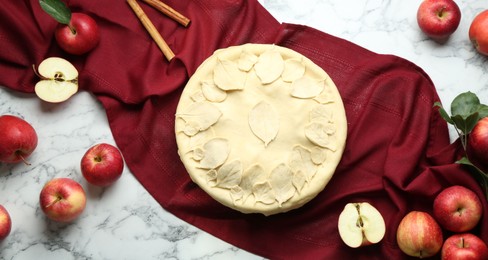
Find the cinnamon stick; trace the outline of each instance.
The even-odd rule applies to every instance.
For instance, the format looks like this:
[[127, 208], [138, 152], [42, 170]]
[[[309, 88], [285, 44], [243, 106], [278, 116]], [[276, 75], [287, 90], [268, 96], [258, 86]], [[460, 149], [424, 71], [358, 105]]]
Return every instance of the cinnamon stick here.
[[145, 2], [169, 17], [179, 23], [185, 27], [189, 26], [190, 20], [190, 19], [186, 17], [172, 8], [166, 4], [159, 0], [142, 0]]
[[139, 5], [136, 1], [137, 0], [127, 0], [127, 2], [150, 35], [158, 46], [168, 61], [172, 61], [171, 60], [175, 55], [161, 35], [159, 33], [153, 24]]

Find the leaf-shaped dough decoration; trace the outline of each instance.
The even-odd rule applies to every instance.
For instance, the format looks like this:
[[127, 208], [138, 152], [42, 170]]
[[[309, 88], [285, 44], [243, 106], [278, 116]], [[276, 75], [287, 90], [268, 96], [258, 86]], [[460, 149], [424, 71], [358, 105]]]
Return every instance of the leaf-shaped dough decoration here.
[[[208, 139], [213, 136], [212, 132], [210, 131], [202, 131], [204, 132], [199, 132], [195, 135], [190, 137], [187, 145], [190, 150], [201, 149], [203, 148], [201, 148]], [[202, 156], [200, 159], [201, 160]]]
[[201, 84], [202, 91], [203, 95], [208, 101], [213, 102], [220, 102], [224, 101], [227, 97], [227, 92], [219, 88], [211, 81], [203, 81]]
[[204, 152], [203, 149], [199, 148], [197, 148], [193, 150], [193, 156], [192, 158], [197, 161], [198, 161], [202, 160], [204, 156]]
[[325, 123], [325, 132], [330, 135], [331, 135], [335, 134], [336, 130], [336, 128], [334, 124], [329, 122]]
[[217, 187], [229, 189], [235, 186], [239, 185], [240, 181], [241, 183], [243, 168], [242, 170], [242, 165], [241, 161], [237, 160], [232, 161], [232, 162], [225, 164], [218, 170], [217, 175], [216, 185]]
[[198, 90], [194, 92], [190, 95], [190, 98], [195, 102], [202, 102], [206, 100], [206, 98], [204, 96], [202, 91], [200, 90]]
[[331, 110], [325, 105], [316, 105], [318, 106], [314, 107], [310, 113], [310, 121], [327, 122], [333, 122], [333, 114]]
[[281, 76], [282, 76], [283, 81], [288, 82], [292, 82], [299, 79], [300, 78], [305, 74], [305, 66], [302, 61], [301, 59], [297, 59], [293, 58], [291, 59], [287, 59], [284, 64], [284, 70]]
[[[186, 122], [192, 127], [199, 131], [203, 131], [207, 129], [218, 121], [222, 115], [222, 112], [214, 105], [210, 103], [206, 102], [194, 102], [187, 107], [184, 112], [176, 115], [177, 117], [181, 118]], [[186, 130], [184, 134], [189, 134], [193, 132]]]
[[206, 176], [207, 183], [209, 186], [214, 187], [216, 185], [217, 175], [217, 171], [214, 169], [207, 171], [205, 178]]
[[302, 146], [298, 145], [293, 148], [289, 161], [289, 166], [294, 173], [302, 172], [305, 175], [307, 182], [310, 182], [317, 170], [317, 166], [312, 160], [311, 156], [311, 152], [306, 148]]
[[264, 142], [266, 147], [271, 141], [275, 139], [278, 133], [280, 125], [279, 116], [273, 107], [269, 104], [261, 100], [249, 113], [248, 122], [250, 127], [253, 133], [260, 139]]
[[326, 148], [334, 152], [337, 151], [338, 146], [336, 145], [338, 144], [336, 135], [330, 135], [329, 138], [329, 142], [326, 147], [323, 148]]
[[264, 204], [269, 205], [275, 202], [275, 196], [272, 189], [271, 185], [267, 182], [262, 182], [264, 183], [258, 183], [253, 186], [253, 193], [256, 202], [260, 202]]
[[331, 149], [329, 150], [335, 151], [336, 147], [335, 138], [331, 138], [331, 135], [336, 131], [332, 124], [328, 123], [325, 124], [316, 122], [313, 122], [305, 127], [305, 136], [313, 143], [321, 147]]
[[323, 91], [324, 87], [324, 81], [322, 80], [317, 80], [310, 77], [305, 76], [301, 78], [294, 81], [293, 80], [292, 86], [292, 90], [291, 94], [292, 96], [297, 98], [306, 99], [313, 98], [317, 96]]
[[319, 147], [313, 147], [311, 150], [311, 158], [314, 163], [318, 165], [322, 164], [326, 159], [326, 155], [327, 155], [325, 150]]
[[197, 135], [195, 134], [199, 133], [199, 127], [200, 127], [198, 122], [192, 121], [187, 121], [189, 122], [185, 122], [185, 125], [183, 131], [184, 134], [191, 137]]
[[203, 153], [204, 151], [203, 157], [200, 161], [199, 168], [208, 169], [214, 169], [222, 165], [227, 159], [230, 152], [230, 146], [228, 140], [223, 138], [213, 138], [203, 145]]
[[241, 182], [239, 185], [242, 189], [243, 191], [243, 201], [244, 203], [251, 194], [252, 194], [253, 190], [253, 186], [257, 183], [261, 183], [265, 181], [266, 179], [266, 175], [264, 170], [262, 166], [255, 164], [250, 167], [244, 171]]
[[326, 86], [328, 85], [324, 85], [324, 90], [317, 96], [313, 99], [319, 103], [324, 104], [335, 103], [334, 96], [330, 90], [331, 89]]
[[249, 71], [253, 68], [254, 64], [258, 61], [258, 57], [252, 53], [246, 52], [248, 51], [243, 51], [240, 55], [240, 57], [238, 61], [238, 67], [240, 70], [248, 72]]
[[300, 193], [304, 186], [305, 186], [307, 179], [305, 175], [302, 171], [297, 171], [299, 172], [295, 172], [293, 176], [293, 184], [295, 187], [298, 193]]
[[230, 195], [234, 205], [236, 205], [236, 203], [237, 201], [242, 199], [244, 193], [241, 187], [239, 186], [235, 186], [230, 189]]
[[287, 201], [295, 194], [295, 188], [293, 185], [293, 172], [289, 167], [284, 164], [280, 164], [272, 170], [269, 178], [269, 182], [273, 190], [277, 200], [280, 207]]
[[247, 76], [245, 72], [239, 70], [237, 63], [232, 61], [226, 60], [217, 59], [217, 63], [214, 69], [213, 78], [214, 82], [217, 87], [225, 91], [232, 90], [240, 90], [244, 88]]
[[283, 72], [284, 68], [284, 62], [282, 57], [280, 53], [275, 50], [271, 49], [266, 51], [259, 56], [258, 61], [254, 66], [256, 73], [262, 84], [268, 84], [273, 82], [281, 76]]

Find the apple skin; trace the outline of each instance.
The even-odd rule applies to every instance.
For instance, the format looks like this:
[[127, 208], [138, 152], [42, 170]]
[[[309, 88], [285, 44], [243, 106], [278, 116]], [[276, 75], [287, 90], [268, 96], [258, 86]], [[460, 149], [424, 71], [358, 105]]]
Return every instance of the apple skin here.
[[54, 178], [46, 183], [42, 189], [39, 198], [41, 208], [45, 215], [50, 219], [59, 222], [70, 222], [74, 220], [84, 211], [86, 204], [86, 195], [82, 186], [77, 182], [69, 178]]
[[488, 259], [488, 248], [486, 244], [478, 237], [472, 234], [468, 233], [462, 234], [455, 234], [448, 238], [445, 241], [441, 251], [441, 259], [444, 260], [459, 260], [457, 259], [469, 260]]
[[484, 10], [475, 17], [471, 23], [468, 34], [471, 42], [478, 52], [484, 55], [488, 55], [488, 10]]
[[81, 171], [87, 182], [96, 186], [103, 187], [111, 185], [121, 177], [124, 167], [124, 161], [121, 153], [118, 148], [112, 145], [104, 143], [100, 143], [89, 148], [81, 159]]
[[16, 163], [22, 161], [26, 162], [25, 159], [36, 149], [38, 142], [38, 137], [34, 128], [26, 121], [18, 117], [10, 115], [2, 115], [0, 118], [0, 162], [11, 163]]
[[398, 245], [404, 253], [410, 256], [424, 258], [433, 256], [439, 252], [443, 244], [443, 236], [441, 228], [432, 216], [426, 212], [416, 211], [411, 211], [402, 219], [398, 227], [396, 236]]
[[480, 200], [474, 192], [462, 186], [454, 185], [443, 190], [438, 194], [434, 200], [433, 207], [433, 214], [438, 223], [445, 229], [454, 232], [464, 232], [473, 229], [477, 224], [481, 218], [482, 212], [482, 205]]
[[59, 24], [55, 31], [55, 37], [57, 42], [62, 49], [71, 54], [79, 55], [84, 54], [90, 51], [98, 45], [100, 38], [100, 32], [97, 24], [95, 20], [89, 16], [83, 13], [72, 13], [71, 19], [68, 25], [63, 24]]
[[420, 28], [426, 35], [434, 39], [438, 39], [440, 40], [445, 39], [455, 32], [460, 23], [461, 17], [461, 12], [458, 5], [452, 0], [424, 0], [420, 5], [417, 12], [417, 21]]
[[[470, 154], [474, 155], [479, 163], [484, 167], [488, 167], [488, 116], [478, 121], [474, 128], [472, 130], [468, 137], [468, 147]], [[488, 26], [488, 22], [486, 25]], [[487, 32], [488, 34], [488, 29]]]
[[0, 241], [4, 239], [10, 234], [11, 230], [12, 223], [11, 218], [8, 212], [4, 206], [2, 205], [0, 205]]

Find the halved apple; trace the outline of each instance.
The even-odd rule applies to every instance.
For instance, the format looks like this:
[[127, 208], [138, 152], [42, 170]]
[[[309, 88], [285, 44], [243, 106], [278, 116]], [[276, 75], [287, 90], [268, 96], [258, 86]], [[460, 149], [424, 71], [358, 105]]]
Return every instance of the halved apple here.
[[347, 203], [344, 209], [339, 216], [338, 225], [339, 234], [344, 243], [350, 247], [355, 248], [372, 244], [376, 244], [382, 240], [386, 232], [386, 228], [384, 220], [380, 212], [370, 204], [366, 202], [360, 203]]
[[56, 103], [62, 102], [68, 99], [78, 91], [78, 71], [70, 62], [62, 58], [56, 57], [51, 57], [44, 60], [40, 63], [37, 71], [38, 75], [41, 79], [35, 86], [35, 92], [39, 98], [47, 102]]

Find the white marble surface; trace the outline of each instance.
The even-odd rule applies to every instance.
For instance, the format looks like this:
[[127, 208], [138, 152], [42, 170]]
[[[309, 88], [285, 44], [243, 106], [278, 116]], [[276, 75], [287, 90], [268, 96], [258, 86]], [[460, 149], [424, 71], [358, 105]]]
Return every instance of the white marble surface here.
[[[36, 128], [40, 141], [35, 153], [29, 159], [33, 166], [0, 164], [0, 201], [10, 212], [13, 222], [12, 232], [9, 237], [0, 242], [0, 259], [253, 259], [261, 258], [226, 243], [178, 219], [166, 211], [148, 194], [126, 168], [117, 184], [105, 189], [95, 188], [84, 181], [79, 171], [79, 160], [89, 146], [101, 142], [114, 143], [102, 106], [88, 93], [80, 93], [61, 105], [50, 105], [39, 101], [34, 95], [15, 93], [0, 87], [0, 114], [12, 114], [24, 118]], [[415, 63], [425, 70], [433, 80], [443, 103], [447, 106], [457, 94], [470, 90], [478, 95], [484, 103], [488, 103], [488, 87], [487, 58], [476, 53], [467, 37], [470, 22], [478, 12], [488, 8], [486, 1], [457, 1], [462, 10], [463, 15], [460, 26], [447, 42], [440, 44], [429, 39], [420, 32], [416, 22], [416, 12], [421, 0], [399, 1], [370, 0], [259, 0], [280, 22], [305, 24], [356, 43], [375, 52], [398, 55]], [[67, 176], [79, 181], [85, 188], [89, 198], [86, 210], [78, 220], [71, 224], [57, 224], [46, 220], [38, 206], [39, 191], [48, 179]]]

